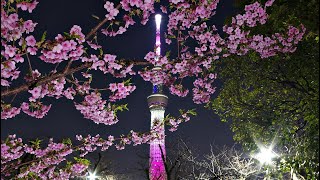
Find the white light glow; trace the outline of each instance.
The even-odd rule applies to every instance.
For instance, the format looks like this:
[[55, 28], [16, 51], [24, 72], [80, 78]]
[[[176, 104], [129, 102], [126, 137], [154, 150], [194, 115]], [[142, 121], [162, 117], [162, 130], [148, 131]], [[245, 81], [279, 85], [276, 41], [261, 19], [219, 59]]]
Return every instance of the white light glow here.
[[277, 154], [273, 152], [272, 147], [272, 146], [268, 148], [262, 147], [260, 147], [260, 152], [253, 157], [258, 160], [259, 160], [260, 163], [263, 164], [271, 165], [272, 163], [273, 158], [277, 157]]
[[[151, 111], [150, 109], [151, 115], [151, 128], [152, 130], [154, 123], [155, 125], [155, 121], [160, 121], [161, 124], [163, 122], [165, 110], [163, 109], [152, 109]], [[150, 144], [153, 144], [157, 146], [160, 144], [163, 145], [164, 143], [164, 139], [155, 139], [151, 141]], [[164, 129], [164, 124], [162, 124], [161, 127], [162, 128]]]
[[153, 125], [155, 120], [159, 120], [161, 122], [163, 121], [164, 117], [165, 110], [163, 109], [153, 109], [149, 112], [151, 112], [151, 128]]
[[89, 176], [86, 178], [89, 178], [89, 180], [95, 180], [99, 177], [97, 176], [96, 176], [95, 172], [93, 173], [89, 172]]
[[163, 17], [159, 14], [155, 15], [156, 26], [158, 30], [159, 28], [160, 30], [161, 19]]
[[107, 175], [106, 178], [108, 180], [115, 180], [115, 177], [112, 175]]
[[[161, 48], [159, 47], [157, 47], [156, 50], [156, 55], [159, 56], [160, 56], [161, 52]], [[158, 60], [157, 58], [156, 61]]]

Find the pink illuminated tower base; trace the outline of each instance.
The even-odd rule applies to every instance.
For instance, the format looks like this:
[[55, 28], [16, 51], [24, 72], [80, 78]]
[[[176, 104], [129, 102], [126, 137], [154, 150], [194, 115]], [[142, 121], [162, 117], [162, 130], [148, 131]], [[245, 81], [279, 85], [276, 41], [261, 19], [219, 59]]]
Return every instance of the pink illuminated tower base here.
[[[166, 156], [164, 135], [165, 133], [164, 124], [161, 127], [162, 130], [161, 135], [164, 139], [157, 139], [150, 142], [150, 158], [149, 162], [150, 164], [149, 176], [150, 180], [167, 180], [165, 168], [165, 160]], [[169, 98], [162, 93], [162, 84], [158, 85], [153, 85], [153, 91], [152, 95], [148, 96], [148, 104], [151, 114], [151, 129], [154, 124], [154, 121], [158, 120], [158, 121], [162, 122], [164, 118], [165, 109], [167, 105], [168, 99]], [[156, 33], [156, 61], [158, 61], [161, 54], [161, 50], [160, 45], [161, 45], [160, 38], [160, 31], [161, 15], [157, 15], [155, 16], [157, 28]], [[161, 70], [161, 67], [155, 67], [154, 70]]]

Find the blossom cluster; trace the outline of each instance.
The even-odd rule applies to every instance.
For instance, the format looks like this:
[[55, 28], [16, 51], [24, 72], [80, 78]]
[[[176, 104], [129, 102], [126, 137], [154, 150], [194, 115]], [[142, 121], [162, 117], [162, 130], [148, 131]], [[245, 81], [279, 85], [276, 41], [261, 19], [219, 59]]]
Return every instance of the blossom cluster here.
[[40, 59], [47, 63], [51, 63], [54, 64], [59, 63], [65, 60], [71, 60], [75, 61], [80, 59], [84, 52], [84, 46], [81, 44], [85, 41], [85, 37], [84, 35], [81, 31], [81, 27], [76, 25], [75, 25], [71, 28], [70, 33], [70, 37], [65, 37], [60, 34], [58, 34], [55, 38], [56, 41], [52, 44], [50, 44], [48, 49], [45, 49], [41, 50], [42, 55], [39, 56]]
[[[1, 52], [1, 86], [10, 86], [10, 81], [18, 78], [20, 73], [18, 70], [17, 63], [21, 63], [24, 62], [24, 58], [22, 58], [23, 50], [22, 36], [29, 33], [33, 32], [37, 24], [30, 20], [24, 20], [15, 12], [10, 12], [3, 10], [5, 5], [6, 5], [5, 1], [1, 1], [1, 47], [2, 45]], [[37, 5], [37, 1], [33, 1], [27, 5], [27, 9], [32, 12], [36, 5]], [[27, 45], [30, 47], [25, 48], [29, 52], [34, 53], [36, 50], [33, 43]], [[18, 40], [20, 40], [19, 44], [13, 43]], [[28, 36], [30, 40], [34, 36]]]
[[108, 14], [105, 15], [108, 20], [111, 20], [116, 19], [114, 18], [118, 15], [119, 11], [118, 9], [114, 7], [114, 3], [112, 2], [106, 1], [105, 6], [104, 4], [104, 8], [107, 10]]
[[1, 104], [1, 119], [9, 119], [14, 117], [19, 114], [20, 114], [21, 108], [13, 107], [11, 106], [13, 105], [7, 104]]
[[21, 145], [22, 145], [22, 139], [20, 138], [16, 138], [16, 135], [9, 135], [8, 138], [9, 140], [7, 144], [3, 143], [1, 143], [1, 164], [4, 164], [11, 161], [15, 160], [19, 158], [24, 154], [23, 149]]
[[33, 13], [32, 12], [36, 7], [39, 2], [36, 1], [38, 0], [35, 0], [31, 2], [27, 2], [23, 1], [16, 4], [17, 8], [19, 8], [23, 11], [28, 11], [29, 13]]
[[112, 125], [118, 122], [118, 118], [116, 117], [115, 112], [111, 109], [111, 105], [110, 104], [106, 104], [106, 100], [103, 100], [100, 93], [91, 92], [91, 94], [87, 95], [84, 97], [84, 101], [80, 104], [76, 103], [75, 104], [76, 109], [80, 111], [84, 116], [84, 118], [90, 119], [94, 121], [94, 122], [98, 124], [101, 123], [107, 125]]
[[218, 59], [219, 58], [218, 54], [222, 52], [224, 45], [225, 47], [225, 42], [216, 31], [217, 31], [216, 27], [213, 25], [210, 30], [210, 28], [208, 27], [206, 22], [202, 22], [200, 26], [194, 26], [191, 32], [190, 30], [189, 33], [190, 37], [195, 39], [198, 42], [199, 46], [195, 48], [195, 52], [200, 56], [203, 57], [208, 52], [214, 55], [214, 59]]
[[[12, 162], [20, 158], [24, 155], [28, 154], [36, 156], [32, 163], [25, 168], [22, 168], [20, 172], [16, 175], [18, 179], [19, 178], [28, 178], [29, 175], [33, 173], [40, 177], [42, 179], [68, 179], [71, 177], [79, 176], [88, 168], [88, 164], [79, 162], [75, 162], [69, 167], [64, 169], [60, 169], [57, 173], [53, 171], [57, 169], [57, 165], [66, 160], [66, 157], [74, 152], [70, 145], [63, 143], [54, 143], [52, 138], [50, 139], [47, 147], [43, 149], [40, 148], [40, 141], [32, 141], [31, 144], [24, 144], [21, 138], [16, 138], [16, 135], [10, 135], [5, 142], [1, 142], [1, 170], [3, 171], [7, 169], [14, 168]], [[6, 173], [2, 173], [6, 176], [13, 176], [8, 172]]]
[[138, 74], [145, 80], [143, 81], [148, 81], [152, 83], [153, 85], [166, 84], [171, 81], [171, 79], [165, 71], [161, 71], [153, 69], [149, 70], [139, 71]]
[[168, 63], [168, 58], [165, 56], [157, 57], [156, 53], [154, 52], [148, 52], [144, 58], [145, 60], [149, 62], [155, 66], [160, 67], [164, 65], [167, 65]]
[[250, 31], [243, 30], [243, 27], [246, 26], [253, 27], [259, 24], [265, 24], [268, 16], [266, 12], [266, 7], [272, 6], [273, 0], [269, 0], [265, 5], [264, 9], [261, 4], [257, 2], [246, 6], [245, 9], [246, 14], [240, 15], [240, 14], [232, 18], [232, 22], [231, 26], [224, 26], [222, 30], [228, 34], [228, 38], [226, 42], [228, 50], [232, 54], [243, 55], [252, 50], [260, 54], [261, 58], [267, 58], [275, 55], [278, 53], [293, 53], [296, 49], [295, 45], [302, 40], [303, 35], [304, 35], [306, 30], [304, 26], [302, 25], [298, 28], [291, 26], [289, 26], [285, 36], [278, 33], [273, 34], [271, 37], [260, 35], [256, 35], [250, 36]]
[[[45, 105], [40, 102], [40, 99], [46, 96], [59, 98], [63, 96], [65, 94], [64, 91], [65, 82], [66, 84], [65, 78], [59, 78], [48, 83], [40, 86], [35, 87], [32, 89], [28, 91], [31, 95], [29, 99], [29, 103], [25, 102], [24, 101], [21, 105], [21, 109], [22, 111], [30, 116], [38, 118], [42, 118], [47, 114], [51, 107], [51, 105]], [[41, 74], [37, 71], [33, 71], [32, 74], [35, 78], [40, 76]], [[13, 114], [17, 116], [18, 113]]]
[[209, 102], [210, 98], [210, 94], [211, 96], [215, 91], [215, 87], [212, 86], [212, 83], [215, 78], [216, 78], [214, 74], [212, 74], [208, 77], [206, 77], [203, 79], [199, 78], [195, 80], [193, 84], [194, 84], [195, 87], [193, 89], [193, 100], [196, 104], [200, 104]]
[[[130, 25], [134, 25], [136, 23], [135, 22], [132, 17], [135, 14], [142, 17], [141, 22], [144, 25], [148, 22], [150, 15], [155, 12], [154, 9], [154, 0], [142, 1], [144, 0], [122, 0], [120, 1], [121, 7], [125, 12], [129, 12], [124, 14], [122, 19], [125, 23], [119, 23], [122, 24], [117, 26], [119, 26], [117, 31], [113, 30], [116, 28], [112, 28], [108, 27], [102, 30], [101, 32], [107, 36], [114, 36], [122, 34], [127, 31], [127, 29]], [[107, 0], [104, 6], [108, 13], [105, 15], [107, 19], [111, 21], [112, 20], [114, 21], [116, 17], [119, 13], [120, 12], [117, 7], [114, 7], [114, 3]], [[113, 26], [113, 24], [110, 25]]]
[[169, 87], [170, 93], [176, 95], [180, 97], [184, 97], [187, 96], [188, 92], [189, 94], [189, 90], [184, 88], [181, 84], [175, 84], [177, 85], [172, 85]]
[[240, 26], [245, 25], [250, 27], [254, 27], [259, 23], [262, 25], [266, 23], [268, 15], [267, 16], [266, 9], [262, 7], [260, 3], [256, 2], [255, 3], [248, 5], [245, 6], [245, 14], [236, 16], [236, 20], [233, 17], [233, 22], [237, 21], [237, 25]]
[[99, 60], [99, 58], [95, 55], [90, 55], [90, 58], [86, 57], [82, 57], [82, 62], [92, 62], [92, 64], [91, 69], [98, 70], [98, 69], [104, 73], [105, 74], [109, 73], [113, 75], [114, 77], [119, 78], [123, 78], [127, 76], [128, 74], [131, 75], [135, 75], [135, 73], [132, 69], [133, 65], [125, 66], [120, 63], [116, 61], [116, 56], [114, 55], [108, 54], [104, 54], [103, 59], [104, 60]]
[[[19, 19], [19, 17], [17, 13], [15, 13], [7, 14], [7, 12], [3, 10], [1, 10], [1, 36], [3, 39], [1, 40], [5, 40], [9, 42], [20, 39], [24, 33], [28, 34], [34, 31], [35, 26], [36, 28], [37, 23], [35, 23], [31, 20], [26, 20], [26, 21]], [[4, 55], [10, 55], [11, 57], [17, 52], [12, 51], [9, 52]], [[3, 9], [3, 5], [1, 4], [2, 5], [1, 9]]]
[[136, 89], [136, 86], [128, 85], [123, 84], [125, 83], [113, 83], [109, 84], [109, 90], [113, 93], [109, 98], [109, 100], [112, 102], [116, 102], [114, 101], [120, 100], [125, 98]]
[[[1, 86], [10, 86], [10, 81], [9, 83], [8, 79], [11, 78], [11, 81], [18, 78], [20, 74], [20, 72], [16, 66], [17, 62], [23, 62], [23, 57], [22, 59], [18, 58], [20, 59], [15, 58], [15, 60], [8, 61], [1, 63]], [[11, 45], [7, 46], [5, 48], [7, 51], [7, 48]]]
[[56, 79], [47, 84], [39, 86], [36, 87], [28, 91], [33, 96], [29, 98], [30, 103], [31, 102], [35, 102], [38, 99], [40, 99], [46, 96], [53, 97], [57, 98], [58, 100], [61, 96], [62, 97], [66, 81], [64, 77], [62, 78]]
[[21, 110], [28, 115], [39, 119], [44, 117], [48, 112], [51, 108], [51, 104], [49, 105], [45, 105], [40, 102], [33, 102], [29, 103], [23, 102], [21, 105]]
[[[197, 2], [196, 7], [192, 4], [184, 1], [172, 1], [173, 4], [176, 4], [176, 10], [172, 12], [169, 16], [169, 19], [167, 27], [168, 27], [168, 35], [166, 41], [169, 45], [171, 43], [171, 39], [176, 37], [175, 34], [178, 30], [181, 31], [189, 29], [193, 26], [192, 25], [202, 20], [210, 17], [215, 14], [215, 10], [219, 1], [220, 0], [214, 0], [213, 2], [203, 1]], [[181, 33], [178, 40], [184, 39], [189, 37], [188, 36], [184, 37], [181, 37]]]
[[189, 114], [193, 115], [197, 115], [196, 114], [193, 110], [189, 110], [185, 112], [180, 110], [181, 116], [177, 118], [172, 116], [167, 117], [167, 119], [165, 120], [168, 125], [170, 126], [169, 131], [173, 132], [177, 130], [178, 126], [183, 122], [187, 122], [191, 119], [190, 118]]

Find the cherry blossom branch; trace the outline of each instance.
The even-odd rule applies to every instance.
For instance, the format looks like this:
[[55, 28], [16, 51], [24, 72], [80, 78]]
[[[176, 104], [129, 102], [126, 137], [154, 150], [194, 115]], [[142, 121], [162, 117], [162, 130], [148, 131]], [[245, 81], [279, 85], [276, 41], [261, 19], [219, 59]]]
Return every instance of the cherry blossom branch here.
[[[70, 60], [64, 69], [63, 72], [59, 72], [42, 78], [42, 79], [25, 84], [20, 86], [16, 88], [10, 89], [5, 91], [1, 91], [1, 97], [4, 97], [19, 93], [27, 90], [35, 85], [35, 84], [39, 85], [50, 82], [50, 81], [60, 77], [64, 77], [65, 76], [84, 69], [90, 67], [91, 63], [89, 64], [87, 63], [78, 67], [71, 69], [70, 68], [73, 61], [71, 60]], [[108, 21], [109, 21], [108, 18], [106, 18], [97, 25], [86, 35], [85, 40], [87, 40], [93, 35]], [[20, 55], [27, 55], [28, 62], [29, 64], [29, 68], [31, 71], [32, 72], [31, 64], [28, 56], [28, 52], [26, 52]], [[5, 63], [14, 59], [12, 58], [2, 62]], [[118, 9], [121, 7], [121, 4], [117, 4], [119, 5], [115, 8]]]
[[[86, 35], [85, 40], [87, 40], [99, 30], [103, 25], [109, 21], [109, 20], [107, 17], [97, 25]], [[70, 60], [64, 70], [66, 72], [68, 71], [71, 66], [71, 65], [73, 61], [71, 60]], [[117, 4], [119, 5], [115, 8], [118, 9], [121, 7], [121, 4]]]
[[[22, 139], [15, 139], [15, 135], [11, 136], [10, 141], [6, 142], [2, 142], [2, 146], [5, 150], [1, 152], [4, 158], [2, 165], [4, 165], [1, 174], [6, 174], [11, 171], [19, 168], [23, 166], [32, 166], [39, 167], [35, 163], [40, 163], [44, 159], [48, 159], [53, 158], [60, 155], [60, 153], [65, 154], [60, 156], [65, 157], [70, 154], [78, 151], [82, 152], [80, 156], [84, 157], [87, 153], [95, 151], [97, 147], [101, 147], [103, 151], [107, 149], [113, 145], [115, 145], [118, 150], [124, 149], [125, 145], [133, 143], [134, 146], [137, 145], [150, 142], [151, 140], [159, 138], [160, 139], [164, 137], [162, 129], [165, 124], [171, 126], [171, 128], [176, 130], [180, 123], [190, 121], [190, 115], [195, 116], [196, 114], [194, 110], [179, 110], [181, 115], [176, 118], [168, 116], [162, 121], [156, 121], [151, 131], [144, 133], [139, 133], [132, 131], [126, 136], [122, 135], [117, 138], [112, 137], [114, 136], [109, 136], [107, 140], [102, 139], [99, 135], [93, 137], [89, 135], [85, 138], [82, 138], [82, 136], [77, 136], [77, 140], [81, 142], [78, 146], [72, 146], [72, 143], [53, 143], [52, 139], [49, 142], [48, 148], [41, 150], [39, 145], [36, 147], [30, 146], [26, 144], [23, 144]], [[22, 155], [26, 153], [35, 155], [40, 157], [18, 164], [19, 160], [18, 159], [22, 157]], [[15, 158], [9, 155], [9, 153], [18, 150], [20, 155]], [[116, 141], [119, 141], [119, 144], [116, 144]], [[54, 164], [57, 165], [63, 161]], [[11, 163], [7, 165], [7, 163]]]
[[[15, 59], [14, 58], [10, 58], [6, 60], [1, 62], [2, 63], [6, 63], [11, 61]], [[25, 52], [21, 54], [19, 55], [21, 56], [29, 54], [27, 53], [29, 52]], [[1, 55], [1, 59], [2, 61], [2, 57]]]
[[[108, 18], [106, 18], [97, 25], [86, 35], [85, 40], [87, 40], [97, 32], [103, 25], [109, 21]], [[70, 60], [67, 65], [64, 71], [67, 72], [69, 69], [72, 63], [72, 60]], [[121, 4], [120, 4], [115, 8], [118, 9], [121, 7]]]
[[[109, 21], [107, 17], [102, 21], [95, 27], [90, 31], [92, 32], [89, 32], [85, 38], [87, 40], [98, 31], [101, 27], [103, 25], [108, 21]], [[118, 4], [116, 8], [117, 9], [119, 9], [121, 6], [121, 4]]]
[[[4, 174], [9, 171], [13, 169], [13, 168], [16, 169], [22, 166], [34, 163], [42, 160], [40, 157], [39, 159], [35, 159], [19, 164], [11, 164], [12, 166], [2, 170], [3, 175]], [[83, 144], [80, 144], [71, 148], [73, 150], [77, 150], [75, 149], [79, 148], [85, 144], [86, 143], [81, 143]], [[57, 154], [53, 154], [48, 156], [44, 156], [41, 158], [50, 158], [52, 155], [53, 157]]]
[[77, 72], [86, 68], [92, 67], [90, 66], [93, 64], [89, 63], [85, 63], [81, 65], [73, 68], [72, 68], [65, 72], [58, 72], [51, 75], [50, 76], [46, 76], [40, 79], [20, 86], [15, 88], [4, 91], [1, 92], [1, 96], [2, 98], [5, 97], [10, 96], [14, 94], [21, 93], [21, 92], [29, 90], [31, 88], [36, 85], [36, 86], [44, 84], [49, 82], [58, 78], [60, 78], [73, 73]]
[[[26, 91], [35, 86], [37, 86], [45, 84], [50, 82], [54, 80], [77, 72], [90, 67], [92, 66], [92, 63], [85, 63], [81, 65], [70, 69], [66, 71], [64, 69], [62, 72], [58, 72], [48, 76], [45, 76], [38, 80], [33, 81], [29, 83], [22, 85], [18, 87], [2, 91], [1, 92], [1, 96], [2, 98], [5, 97], [20, 93]], [[150, 65], [150, 63], [149, 62], [141, 61], [126, 61], [122, 60], [122, 62], [129, 62], [135, 65], [141, 66]]]

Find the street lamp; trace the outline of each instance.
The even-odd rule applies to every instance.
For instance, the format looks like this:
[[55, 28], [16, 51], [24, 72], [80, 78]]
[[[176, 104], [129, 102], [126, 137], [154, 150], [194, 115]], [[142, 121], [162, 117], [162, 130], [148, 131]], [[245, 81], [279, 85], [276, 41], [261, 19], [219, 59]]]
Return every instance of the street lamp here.
[[86, 177], [90, 180], [96, 180], [98, 177], [95, 172], [91, 173], [92, 172], [89, 172], [89, 176]]
[[271, 146], [267, 148], [263, 147], [258, 147], [260, 148], [260, 152], [253, 157], [256, 159], [263, 165], [263, 164], [270, 165], [272, 164], [272, 159], [278, 156], [277, 155], [277, 154], [273, 152], [272, 147], [273, 146]]
[[278, 156], [273, 150], [273, 145], [271, 145], [267, 148], [261, 145], [258, 145], [260, 152], [257, 154], [253, 156], [253, 157], [259, 161], [262, 166], [264, 165], [268, 165], [266, 169], [266, 177], [263, 179], [270, 179], [269, 174], [269, 168], [268, 166], [273, 164], [273, 159]]

